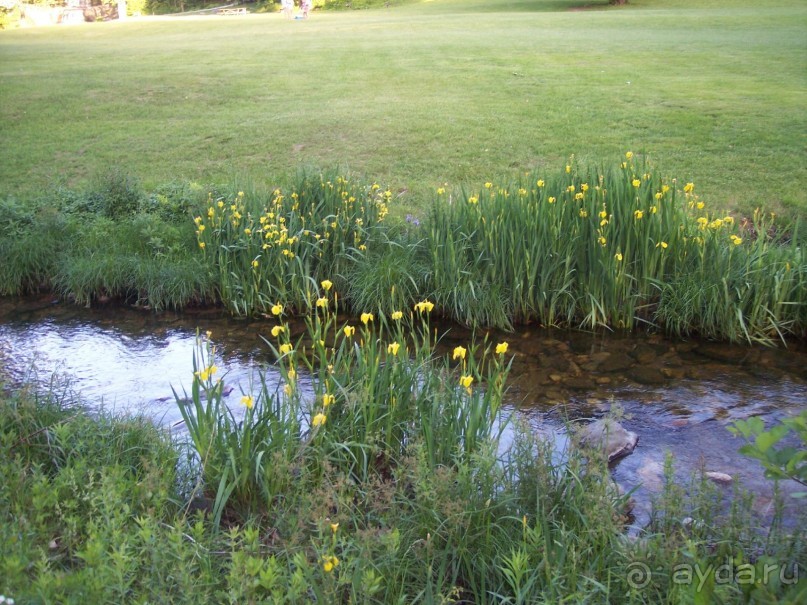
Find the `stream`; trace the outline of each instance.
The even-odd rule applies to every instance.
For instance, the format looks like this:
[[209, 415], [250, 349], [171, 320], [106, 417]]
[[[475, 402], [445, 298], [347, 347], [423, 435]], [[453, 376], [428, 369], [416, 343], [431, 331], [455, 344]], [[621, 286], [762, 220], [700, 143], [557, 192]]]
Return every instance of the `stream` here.
[[[773, 482], [765, 478], [760, 465], [737, 452], [743, 442], [726, 429], [732, 421], [759, 415], [768, 425], [807, 409], [807, 345], [795, 342], [775, 349], [691, 340], [670, 340], [654, 334], [620, 335], [546, 330], [527, 326], [514, 333], [488, 331], [490, 342], [508, 341], [513, 359], [505, 410], [519, 415], [562, 452], [568, 444], [568, 423], [586, 422], [618, 408], [623, 426], [640, 437], [633, 453], [611, 464], [614, 478], [626, 490], [634, 490], [634, 529], [648, 522], [654, 495], [662, 491], [665, 456], [672, 453], [676, 478], [686, 486], [694, 473], [702, 470], [728, 474], [755, 495], [754, 511], [763, 519], [773, 513]], [[91, 407], [117, 413], [142, 414], [167, 427], [182, 427], [174, 392], [190, 391], [196, 333], [210, 330], [217, 349], [217, 364], [231, 390], [226, 400], [236, 408], [242, 392], [250, 392], [259, 379], [258, 370], [265, 369], [267, 382], [280, 380], [271, 367], [272, 354], [259, 335], [269, 336], [270, 321], [235, 320], [215, 310], [182, 314], [169, 312], [158, 314], [114, 306], [88, 309], [62, 304], [51, 296], [38, 298], [0, 299], [0, 362], [11, 377], [48, 383], [56, 376]], [[454, 324], [435, 324], [445, 352], [457, 345], [468, 346], [475, 334]], [[793, 481], [782, 481], [786, 521], [794, 521], [799, 508], [790, 493], [804, 489]], [[303, 323], [291, 323], [292, 334], [303, 332]], [[730, 494], [737, 486], [721, 483], [718, 488]], [[301, 375], [301, 388], [311, 382]], [[478, 342], [487, 331], [476, 331]]]

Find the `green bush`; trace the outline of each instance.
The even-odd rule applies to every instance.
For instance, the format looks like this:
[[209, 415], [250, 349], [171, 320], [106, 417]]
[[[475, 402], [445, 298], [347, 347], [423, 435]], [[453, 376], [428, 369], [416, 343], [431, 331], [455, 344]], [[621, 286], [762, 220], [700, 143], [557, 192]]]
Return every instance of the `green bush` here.
[[149, 214], [155, 214], [164, 220], [173, 222], [185, 220], [191, 213], [193, 209], [203, 203], [207, 197], [207, 189], [196, 183], [175, 182], [161, 185], [150, 192], [141, 205], [142, 211]]
[[94, 208], [108, 218], [118, 218], [132, 215], [138, 212], [141, 204], [145, 197], [138, 180], [122, 169], [117, 167], [111, 169], [105, 174], [97, 178], [96, 183], [89, 193], [90, 203], [90, 211]]
[[[734, 434], [742, 436], [747, 442], [740, 451], [747, 456], [757, 460], [764, 466], [767, 477], [779, 480], [792, 480], [807, 488], [807, 410], [797, 416], [785, 419], [770, 429], [766, 429], [764, 422], [758, 417], [737, 421], [729, 428]], [[807, 490], [792, 494], [796, 497], [803, 498], [807, 497]]]

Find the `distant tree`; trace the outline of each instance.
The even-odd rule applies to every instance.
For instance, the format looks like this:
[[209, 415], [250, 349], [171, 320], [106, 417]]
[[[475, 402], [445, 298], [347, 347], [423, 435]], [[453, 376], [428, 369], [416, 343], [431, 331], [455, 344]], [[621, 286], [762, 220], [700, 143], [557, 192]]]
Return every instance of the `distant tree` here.
[[0, 0], [0, 30], [7, 28], [13, 20], [19, 20], [19, 15], [20, 13], [18, 0]]

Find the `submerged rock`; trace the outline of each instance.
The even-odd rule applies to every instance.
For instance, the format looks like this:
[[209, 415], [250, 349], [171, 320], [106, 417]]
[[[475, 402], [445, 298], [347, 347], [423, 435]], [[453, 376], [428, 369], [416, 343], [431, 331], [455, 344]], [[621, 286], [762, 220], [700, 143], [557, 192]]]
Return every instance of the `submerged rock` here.
[[631, 357], [624, 353], [618, 352], [620, 353], [615, 353], [606, 359], [599, 365], [598, 370], [602, 372], [618, 372], [626, 370], [632, 367], [635, 362]]
[[632, 453], [638, 441], [638, 435], [625, 429], [622, 425], [612, 419], [599, 419], [585, 426], [578, 431], [579, 444], [583, 447], [602, 450], [609, 462], [628, 455]]
[[652, 492], [658, 492], [662, 489], [664, 481], [664, 470], [663, 466], [659, 461], [650, 459], [646, 461], [637, 471], [636, 473], [644, 488]]
[[570, 376], [563, 379], [563, 384], [568, 388], [576, 390], [592, 390], [596, 388], [596, 383], [592, 378], [585, 376]]
[[700, 355], [716, 361], [733, 364], [754, 363], [759, 357], [759, 352], [753, 349], [749, 349], [735, 344], [723, 343], [702, 343], [695, 351]]
[[645, 385], [660, 385], [666, 383], [666, 378], [662, 372], [659, 369], [652, 366], [645, 366], [641, 365], [635, 367], [628, 371], [627, 376], [636, 382]]
[[657, 351], [653, 346], [646, 344], [639, 344], [628, 354], [638, 362], [642, 364], [646, 364], [654, 361], [657, 357]]
[[676, 368], [664, 367], [659, 370], [665, 377], [669, 379], [681, 379], [685, 378], [686, 374], [685, 370], [681, 368]]
[[561, 372], [568, 372], [570, 365], [570, 361], [565, 356], [557, 354], [550, 355], [544, 354], [540, 354], [539, 357], [540, 366]]

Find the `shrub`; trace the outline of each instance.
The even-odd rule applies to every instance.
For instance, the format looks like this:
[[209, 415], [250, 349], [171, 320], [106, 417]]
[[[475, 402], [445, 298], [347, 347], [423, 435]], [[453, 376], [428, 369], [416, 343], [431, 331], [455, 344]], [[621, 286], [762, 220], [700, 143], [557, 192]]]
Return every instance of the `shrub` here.
[[96, 181], [88, 195], [86, 211], [91, 212], [98, 212], [108, 218], [119, 218], [132, 215], [138, 212], [145, 197], [138, 180], [119, 167], [113, 167], [104, 174], [96, 177]]

